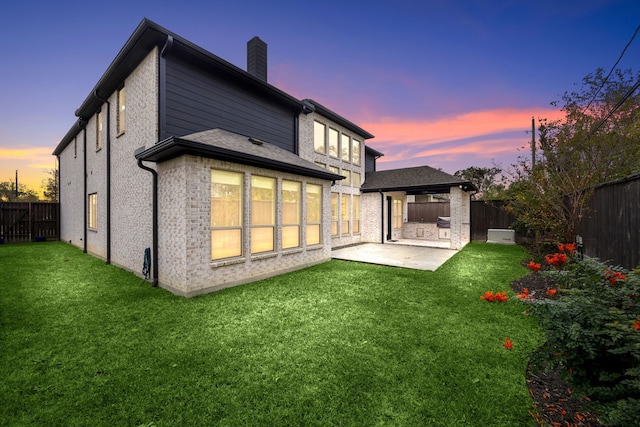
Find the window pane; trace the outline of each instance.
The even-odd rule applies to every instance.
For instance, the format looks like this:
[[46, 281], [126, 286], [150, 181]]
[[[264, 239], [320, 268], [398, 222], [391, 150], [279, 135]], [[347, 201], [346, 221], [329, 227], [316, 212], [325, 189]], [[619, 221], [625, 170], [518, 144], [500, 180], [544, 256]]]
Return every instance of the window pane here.
[[271, 178], [256, 176], [252, 176], [252, 225], [268, 225], [272, 226], [275, 225], [275, 179]]
[[306, 244], [309, 245], [320, 244], [321, 242], [320, 236], [322, 212], [322, 186], [313, 184], [307, 184], [306, 189]]
[[402, 228], [403, 221], [402, 220], [402, 200], [395, 200], [394, 198], [393, 203], [393, 228], [397, 229]]
[[349, 234], [350, 230], [349, 228], [350, 214], [350, 198], [348, 194], [342, 194], [342, 205], [341, 203], [342, 210], [342, 228], [341, 232], [344, 236], [344, 234]]
[[274, 250], [275, 201], [275, 186], [276, 182], [274, 178], [270, 178], [258, 176], [252, 176], [252, 186], [251, 190], [252, 206], [251, 221], [252, 225], [251, 238], [251, 252], [256, 253]]
[[220, 259], [239, 256], [242, 256], [242, 233], [241, 229], [214, 229], [211, 234], [212, 244], [212, 259]]
[[354, 195], [353, 198], [353, 219], [352, 223], [353, 233], [359, 233], [360, 215], [360, 196]]
[[361, 184], [360, 177], [361, 177], [360, 173], [354, 172], [353, 171], [352, 178], [352, 183], [354, 187], [359, 187]]
[[282, 226], [282, 248], [284, 249], [298, 247], [300, 246], [300, 241], [299, 234], [300, 226]]
[[339, 208], [338, 195], [337, 193], [331, 193], [331, 217], [332, 225], [331, 230], [332, 235], [337, 235], [338, 233]]
[[307, 185], [306, 200], [306, 219], [307, 223], [321, 223], [321, 213], [322, 191], [322, 187], [318, 185], [309, 184]]
[[118, 91], [118, 109], [117, 114], [118, 118], [117, 119], [118, 128], [117, 130], [119, 134], [125, 131], [125, 106], [126, 108], [125, 98], [126, 94], [124, 87]]
[[325, 138], [326, 128], [324, 124], [318, 122], [314, 122], [314, 147], [316, 152], [321, 153], [326, 153], [325, 142]]
[[342, 185], [350, 185], [351, 183], [351, 171], [343, 169], [341, 175], [345, 176], [345, 180], [344, 178], [341, 182]]
[[97, 193], [93, 193], [88, 195], [88, 219], [89, 223], [88, 224], [88, 228], [97, 229]]
[[252, 227], [251, 234], [251, 252], [256, 253], [265, 252], [274, 250], [274, 227]]
[[320, 243], [320, 225], [318, 224], [308, 224], [306, 228], [306, 233], [307, 245], [321, 244]]
[[329, 166], [328, 168], [330, 172], [337, 174], [339, 174], [339, 168], [334, 166]]
[[213, 260], [234, 257], [242, 255], [242, 199], [243, 177], [242, 173], [211, 169], [211, 247]]
[[283, 224], [300, 224], [301, 210], [300, 202], [301, 188], [301, 184], [302, 183], [282, 180], [282, 220]]
[[103, 130], [103, 117], [101, 112], [99, 112], [96, 116], [96, 150], [100, 150], [102, 148], [103, 142], [102, 138]]
[[357, 165], [360, 165], [360, 141], [353, 139], [352, 142], [352, 149], [353, 163]]
[[337, 130], [329, 128], [329, 155], [332, 157], [338, 158], [338, 137], [339, 135]]
[[342, 134], [341, 137], [341, 142], [342, 160], [348, 162], [350, 161], [350, 140], [349, 136]]
[[217, 170], [211, 170], [211, 227], [241, 227], [242, 209], [242, 179], [243, 175], [241, 173]]

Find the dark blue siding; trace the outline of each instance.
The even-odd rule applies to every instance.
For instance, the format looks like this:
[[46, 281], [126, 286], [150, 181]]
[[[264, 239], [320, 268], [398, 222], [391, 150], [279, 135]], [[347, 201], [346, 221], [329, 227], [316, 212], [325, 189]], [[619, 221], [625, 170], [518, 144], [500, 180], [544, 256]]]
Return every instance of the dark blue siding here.
[[296, 113], [291, 109], [283, 106], [215, 72], [207, 73], [175, 57], [169, 57], [166, 64], [166, 137], [174, 136], [181, 137], [192, 133], [215, 128], [220, 128], [240, 134], [257, 138], [273, 144], [291, 152], [295, 152], [294, 117]]
[[376, 171], [376, 157], [372, 153], [367, 150], [365, 150], [365, 172], [372, 172]]

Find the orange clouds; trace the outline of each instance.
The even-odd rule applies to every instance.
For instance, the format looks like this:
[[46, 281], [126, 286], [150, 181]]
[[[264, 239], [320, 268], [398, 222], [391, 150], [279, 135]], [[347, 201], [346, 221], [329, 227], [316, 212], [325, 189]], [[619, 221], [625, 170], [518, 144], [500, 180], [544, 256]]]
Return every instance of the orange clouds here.
[[47, 170], [55, 168], [55, 158], [51, 153], [53, 148], [49, 147], [36, 147], [12, 148], [0, 147], [0, 181], [13, 181], [15, 178], [15, 171], [19, 169], [19, 182], [34, 190], [39, 191], [42, 183], [42, 180], [47, 177], [46, 172]]
[[564, 114], [560, 111], [549, 109], [522, 110], [505, 108], [505, 109], [472, 112], [450, 117], [436, 119], [416, 120], [407, 120], [391, 118], [384, 118], [377, 122], [361, 123], [362, 127], [377, 136], [372, 142], [375, 146], [375, 141], [389, 141], [394, 144], [417, 143], [421, 145], [435, 143], [439, 143], [515, 131], [524, 131], [530, 129], [531, 117], [554, 119], [564, 117]]

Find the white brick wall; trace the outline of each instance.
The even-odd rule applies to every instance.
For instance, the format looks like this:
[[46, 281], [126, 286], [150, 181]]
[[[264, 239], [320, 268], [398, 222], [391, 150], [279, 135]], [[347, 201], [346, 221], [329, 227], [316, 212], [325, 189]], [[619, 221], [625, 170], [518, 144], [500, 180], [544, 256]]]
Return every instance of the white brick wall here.
[[[192, 156], [182, 156], [159, 165], [159, 247], [159, 278], [161, 286], [181, 295], [192, 296], [272, 276], [329, 260], [331, 256], [330, 237], [330, 196], [329, 183], [325, 181], [253, 167]], [[250, 174], [276, 178], [280, 189], [282, 179], [323, 185], [323, 203], [324, 209], [322, 237], [324, 244], [307, 248], [304, 242], [304, 222], [302, 226], [302, 247], [293, 249], [281, 250], [271, 253], [251, 255], [248, 228], [250, 221]], [[211, 193], [210, 172], [212, 168], [244, 173], [244, 256], [234, 259], [211, 261], [210, 202]], [[276, 227], [277, 233], [276, 249], [280, 246], [281, 234], [280, 220], [281, 204], [277, 203]], [[278, 191], [277, 200], [281, 199]]]
[[[340, 173], [346, 170], [352, 173], [360, 173], [360, 184], [365, 180], [364, 165], [364, 139], [360, 136], [319, 114], [314, 112], [306, 115], [302, 114], [299, 120], [299, 155], [304, 159], [314, 162], [318, 162], [328, 166], [338, 167]], [[344, 134], [360, 142], [360, 165], [334, 158], [327, 153], [317, 153], [314, 148], [314, 120], [326, 125], [327, 133], [330, 127], [338, 131], [340, 135]], [[332, 237], [331, 242], [332, 247], [338, 247], [367, 241], [363, 239], [365, 217], [363, 211], [363, 201], [361, 196], [360, 233], [353, 233], [352, 225], [348, 233], [343, 233], [341, 227], [341, 216], [339, 220], [339, 232], [337, 236]], [[339, 181], [331, 187], [331, 192], [339, 194], [339, 206], [341, 206], [341, 198], [360, 194], [360, 185], [347, 184]], [[351, 211], [350, 224], [353, 220], [353, 207], [352, 200], [350, 200]], [[330, 216], [330, 202], [329, 204], [329, 218]]]
[[[143, 262], [144, 248], [152, 246], [151, 173], [138, 168], [133, 152], [140, 146], [150, 146], [157, 142], [157, 102], [158, 96], [157, 49], [154, 49], [129, 76], [124, 83], [126, 90], [126, 129], [122, 135], [117, 135], [117, 91], [107, 97], [110, 104], [111, 200], [111, 262], [140, 274]], [[61, 187], [61, 240], [68, 241], [79, 247], [83, 247], [84, 215], [85, 199], [92, 193], [97, 193], [98, 207], [97, 230], [87, 230], [87, 249], [89, 253], [102, 258], [107, 257], [107, 200], [106, 187], [107, 140], [106, 136], [107, 116], [107, 103], [102, 106], [104, 128], [103, 133], [103, 147], [96, 151], [97, 125], [96, 115], [90, 117], [85, 129], [77, 135], [77, 155], [74, 159], [74, 143], [69, 144], [60, 155]], [[84, 194], [82, 144], [85, 130], [87, 139], [87, 193]]]

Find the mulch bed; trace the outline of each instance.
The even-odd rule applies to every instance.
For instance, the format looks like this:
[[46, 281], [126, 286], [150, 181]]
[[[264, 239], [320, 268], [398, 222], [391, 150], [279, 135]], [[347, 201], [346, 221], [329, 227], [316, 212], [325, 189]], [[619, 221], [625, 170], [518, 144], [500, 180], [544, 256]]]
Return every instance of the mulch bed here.
[[[564, 380], [559, 371], [547, 371], [531, 362], [527, 374], [527, 383], [534, 402], [533, 409], [531, 413], [539, 425], [558, 427], [603, 427], [594, 414], [585, 409], [588, 399], [574, 395], [568, 382]], [[522, 293], [526, 287], [531, 294], [545, 295], [547, 289], [556, 287], [553, 279], [537, 273], [531, 273], [515, 281], [510, 285], [515, 293]]]

